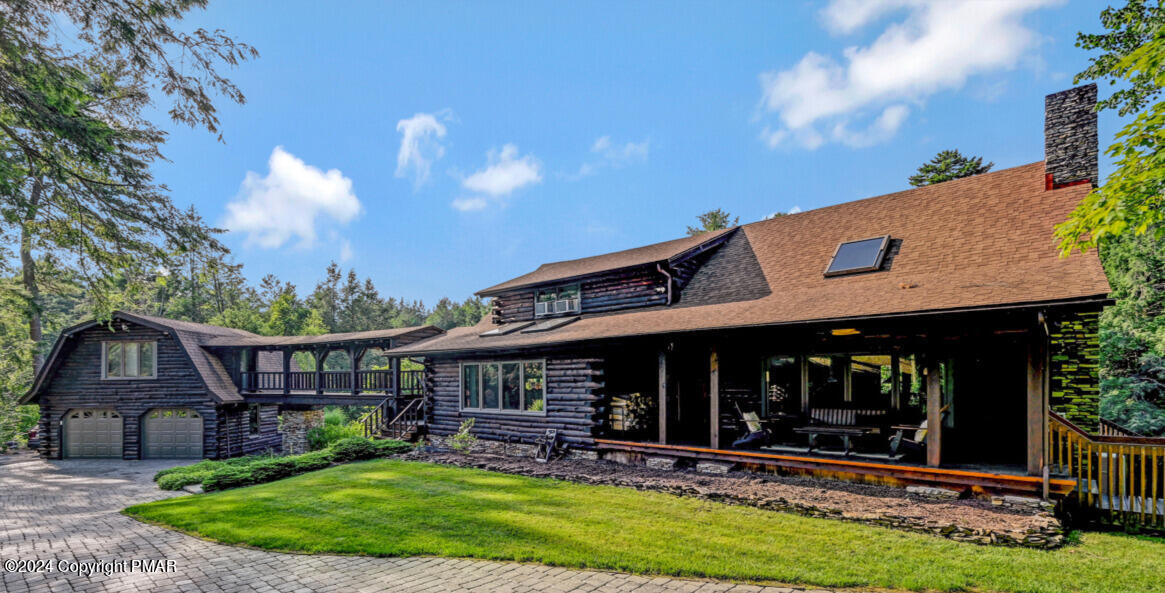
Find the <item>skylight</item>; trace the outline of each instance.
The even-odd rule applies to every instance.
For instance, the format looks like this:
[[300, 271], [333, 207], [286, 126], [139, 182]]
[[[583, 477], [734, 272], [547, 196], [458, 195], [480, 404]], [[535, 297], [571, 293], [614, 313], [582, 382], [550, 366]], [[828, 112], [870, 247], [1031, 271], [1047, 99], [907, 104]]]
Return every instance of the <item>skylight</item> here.
[[857, 273], [877, 270], [881, 267], [890, 239], [889, 235], [841, 243], [837, 249], [825, 272], [826, 277]]
[[533, 325], [534, 322], [526, 321], [528, 322], [515, 322], [503, 325], [497, 328], [485, 332], [479, 335], [479, 337], [490, 337], [506, 335]]

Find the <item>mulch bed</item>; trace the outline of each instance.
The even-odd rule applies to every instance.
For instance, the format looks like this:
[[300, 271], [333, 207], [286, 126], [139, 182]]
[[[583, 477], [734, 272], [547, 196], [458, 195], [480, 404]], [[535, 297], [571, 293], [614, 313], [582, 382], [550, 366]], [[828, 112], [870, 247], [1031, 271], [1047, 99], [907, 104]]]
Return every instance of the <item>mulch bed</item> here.
[[731, 472], [725, 475], [710, 475], [687, 470], [663, 470], [634, 465], [576, 459], [539, 463], [530, 458], [479, 453], [464, 454], [431, 449], [420, 449], [406, 456], [417, 460], [540, 478], [551, 478], [580, 483], [633, 488], [818, 517], [833, 518], [937, 535], [961, 541], [989, 544], [1044, 548], [1054, 548], [1064, 544], [1063, 528], [1059, 520], [1047, 512], [1000, 506], [981, 499], [944, 500], [910, 494], [900, 488], [815, 478], [766, 475], [749, 472]]

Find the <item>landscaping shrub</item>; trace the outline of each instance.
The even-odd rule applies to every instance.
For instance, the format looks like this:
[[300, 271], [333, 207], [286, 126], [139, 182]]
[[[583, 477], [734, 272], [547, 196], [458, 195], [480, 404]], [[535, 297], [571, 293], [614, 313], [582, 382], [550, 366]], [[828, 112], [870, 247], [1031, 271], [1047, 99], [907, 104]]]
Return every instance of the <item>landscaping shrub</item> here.
[[349, 421], [343, 410], [333, 409], [325, 413], [323, 426], [314, 428], [308, 431], [307, 436], [309, 449], [313, 451], [324, 449], [337, 442], [347, 438], [363, 436], [363, 426], [357, 421]]
[[361, 437], [351, 437], [339, 441], [331, 445], [330, 450], [336, 462], [345, 462], [349, 461], [370, 459], [376, 456], [378, 451], [376, 447], [371, 440]]
[[293, 460], [296, 469], [296, 473], [303, 473], [325, 468], [330, 466], [334, 460], [333, 452], [326, 450], [303, 454], [288, 458]]
[[404, 441], [388, 439], [375, 441], [372, 443], [376, 450], [376, 457], [386, 457], [406, 453], [414, 449], [414, 445]]
[[170, 468], [158, 472], [154, 478], [160, 488], [166, 490], [177, 490], [187, 485], [201, 483], [206, 492], [269, 482], [329, 467], [334, 461], [339, 463], [397, 455], [414, 449], [412, 444], [397, 440], [382, 440], [374, 441], [361, 437], [350, 437], [337, 442], [327, 449], [293, 456], [279, 457], [266, 455], [242, 457], [223, 460], [205, 460], [189, 465]]
[[455, 450], [462, 453], [467, 453], [472, 450], [477, 441], [476, 437], [471, 432], [476, 419], [471, 417], [463, 421], [460, 426], [458, 432], [451, 436], [449, 440], [449, 446]]
[[203, 490], [208, 492], [233, 488], [249, 485], [255, 483], [253, 479], [253, 474], [249, 466], [243, 465], [226, 465], [214, 471], [203, 480]]
[[212, 474], [211, 469], [206, 471], [196, 472], [197, 471], [172, 473], [156, 478], [157, 486], [163, 490], [178, 490], [188, 485], [201, 483]]

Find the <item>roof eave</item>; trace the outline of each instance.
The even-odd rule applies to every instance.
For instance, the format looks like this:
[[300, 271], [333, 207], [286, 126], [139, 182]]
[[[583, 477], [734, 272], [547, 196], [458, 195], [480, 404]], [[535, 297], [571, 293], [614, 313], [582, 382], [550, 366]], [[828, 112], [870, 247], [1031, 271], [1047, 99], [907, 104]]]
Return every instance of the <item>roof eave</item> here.
[[640, 337], [707, 332], [742, 329], [787, 327], [801, 325], [815, 325], [921, 316], [945, 315], [1005, 310], [1037, 309], [1049, 307], [1091, 305], [1101, 308], [1114, 304], [1115, 300], [1106, 293], [1101, 294], [1045, 301], [1037, 301], [1006, 304], [913, 311], [872, 315], [837, 317], [766, 323], [758, 323], [674, 330], [646, 331], [598, 337], [569, 339], [562, 341], [520, 345], [474, 348], [461, 348], [446, 350], [409, 350], [397, 353], [403, 356], [451, 355], [468, 354], [484, 351], [517, 350], [554, 347], [562, 345], [592, 341], [611, 340]]

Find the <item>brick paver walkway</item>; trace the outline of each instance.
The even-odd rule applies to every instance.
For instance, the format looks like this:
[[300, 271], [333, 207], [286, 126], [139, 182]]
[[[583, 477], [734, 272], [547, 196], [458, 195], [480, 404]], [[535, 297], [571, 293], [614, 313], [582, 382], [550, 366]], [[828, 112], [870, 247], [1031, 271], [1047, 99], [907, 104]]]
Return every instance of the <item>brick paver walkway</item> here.
[[[481, 592], [514, 593], [541, 591], [557, 593], [755, 592], [774, 593], [797, 590], [690, 580], [634, 576], [608, 572], [571, 570], [538, 565], [437, 558], [382, 558], [286, 554], [224, 546], [135, 521], [117, 512], [132, 504], [174, 495], [157, 490], [150, 479], [155, 471], [173, 464], [155, 461], [119, 461], [109, 460], [44, 461], [28, 454], [0, 457], [0, 590], [9, 593], [72, 591], [132, 593], [150, 591], [353, 593], [380, 591], [421, 592]], [[175, 561], [175, 572], [150, 573], [141, 571], [89, 576], [56, 572], [14, 572], [3, 563], [13, 560], [33, 560], [72, 563], [134, 559]]]

